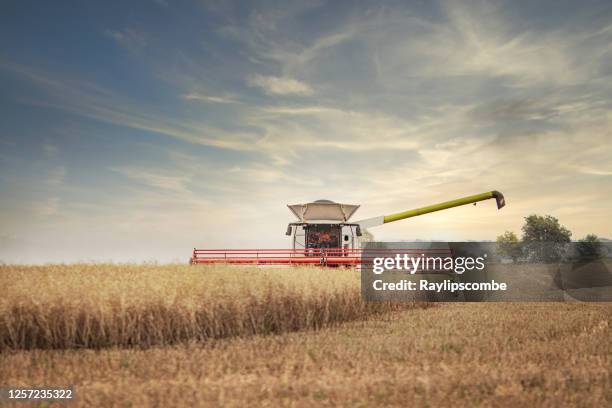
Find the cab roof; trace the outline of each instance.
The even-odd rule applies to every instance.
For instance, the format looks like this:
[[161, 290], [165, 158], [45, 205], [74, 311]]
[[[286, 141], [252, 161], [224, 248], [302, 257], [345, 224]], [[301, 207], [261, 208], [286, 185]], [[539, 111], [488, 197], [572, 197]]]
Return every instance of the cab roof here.
[[349, 220], [352, 215], [356, 212], [359, 207], [359, 205], [337, 203], [330, 200], [318, 200], [309, 203], [288, 205], [288, 207], [300, 222], [325, 221], [330, 221], [345, 222]]

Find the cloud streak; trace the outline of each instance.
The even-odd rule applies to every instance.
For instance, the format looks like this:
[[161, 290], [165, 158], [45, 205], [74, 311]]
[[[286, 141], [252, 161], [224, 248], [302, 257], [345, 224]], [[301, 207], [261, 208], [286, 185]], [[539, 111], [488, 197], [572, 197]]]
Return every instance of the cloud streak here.
[[182, 95], [182, 98], [189, 101], [197, 101], [215, 103], [224, 104], [228, 104], [241, 103], [231, 96], [216, 96], [208, 95], [197, 93], [189, 93]]
[[306, 96], [311, 95], [315, 92], [310, 85], [292, 78], [283, 77], [255, 75], [250, 77], [249, 76], [247, 83], [252, 87], [256, 87], [262, 89], [266, 94], [273, 95], [299, 95]]
[[131, 179], [152, 187], [163, 190], [169, 190], [179, 192], [188, 192], [187, 185], [189, 177], [183, 174], [170, 174], [167, 172], [162, 172], [158, 169], [152, 171], [147, 169], [131, 167], [120, 167], [116, 168], [111, 168], [112, 171], [119, 173]]

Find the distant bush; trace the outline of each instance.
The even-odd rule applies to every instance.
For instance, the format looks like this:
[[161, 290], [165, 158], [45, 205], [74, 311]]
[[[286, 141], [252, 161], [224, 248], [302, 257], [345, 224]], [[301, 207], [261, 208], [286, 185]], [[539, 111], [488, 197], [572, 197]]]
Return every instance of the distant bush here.
[[496, 244], [497, 242], [497, 250], [500, 255], [511, 258], [515, 263], [522, 253], [522, 249], [516, 234], [510, 231], [506, 231], [505, 233], [497, 237]]
[[579, 241], [576, 246], [579, 258], [585, 260], [597, 259], [602, 257], [602, 243], [600, 239], [594, 234], [589, 234], [584, 238]]

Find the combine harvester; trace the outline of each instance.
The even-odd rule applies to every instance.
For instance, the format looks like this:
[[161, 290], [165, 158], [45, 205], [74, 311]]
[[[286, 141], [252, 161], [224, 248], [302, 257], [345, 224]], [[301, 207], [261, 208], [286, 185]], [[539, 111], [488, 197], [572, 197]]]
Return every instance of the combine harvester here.
[[312, 203], [288, 205], [292, 213], [297, 217], [298, 221], [289, 224], [285, 235], [292, 236], [292, 249], [194, 249], [190, 260], [190, 264], [213, 264], [218, 263], [268, 265], [310, 265], [333, 266], [355, 266], [361, 263], [363, 250], [360, 245], [361, 230], [433, 212], [495, 198], [499, 210], [505, 205], [503, 193], [492, 191], [389, 215], [352, 222], [348, 221], [360, 206], [358, 205], [336, 203], [328, 200], [318, 200]]

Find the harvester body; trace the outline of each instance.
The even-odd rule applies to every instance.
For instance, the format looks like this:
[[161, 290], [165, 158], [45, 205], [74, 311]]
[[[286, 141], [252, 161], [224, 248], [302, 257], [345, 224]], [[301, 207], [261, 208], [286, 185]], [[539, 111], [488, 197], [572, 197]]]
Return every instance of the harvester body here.
[[361, 235], [361, 230], [433, 212], [495, 198], [498, 210], [505, 205], [504, 196], [497, 190], [478, 194], [427, 206], [388, 215], [384, 215], [350, 223], [348, 221], [357, 210], [359, 205], [335, 203], [329, 200], [318, 200], [312, 203], [288, 205], [289, 208], [299, 220], [299, 222], [290, 223], [287, 230], [286, 235], [293, 236], [292, 244], [294, 249], [340, 248], [347, 249], [358, 249]]
[[292, 236], [292, 249], [278, 249], [262, 250], [256, 249], [228, 250], [194, 249], [191, 263], [275, 264], [302, 264], [336, 266], [345, 265], [345, 266], [358, 265], [361, 261], [362, 251], [360, 241], [363, 229], [439, 211], [492, 199], [496, 200], [497, 208], [501, 209], [505, 204], [504, 195], [497, 191], [492, 191], [418, 208], [353, 222], [349, 221], [360, 205], [338, 203], [328, 200], [318, 200], [310, 203], [287, 205], [298, 220], [289, 224], [285, 235]]

